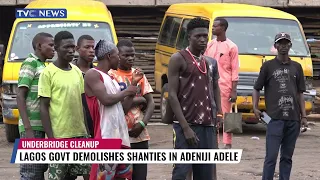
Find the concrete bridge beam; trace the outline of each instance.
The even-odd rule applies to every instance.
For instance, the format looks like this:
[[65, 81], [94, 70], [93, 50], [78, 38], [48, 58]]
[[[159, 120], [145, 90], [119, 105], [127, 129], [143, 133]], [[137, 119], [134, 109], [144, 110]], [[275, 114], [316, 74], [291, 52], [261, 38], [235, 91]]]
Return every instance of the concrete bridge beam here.
[[[209, 2], [214, 3], [243, 3], [263, 6], [276, 7], [316, 7], [320, 6], [320, 0], [198, 0], [197, 2], [201, 2], [205, 3]], [[111, 6], [167, 6], [176, 3], [190, 2], [195, 2], [194, 0], [97, 0], [104, 2], [106, 5]], [[15, 5], [25, 5], [34, 0], [0, 0], [0, 6]]]

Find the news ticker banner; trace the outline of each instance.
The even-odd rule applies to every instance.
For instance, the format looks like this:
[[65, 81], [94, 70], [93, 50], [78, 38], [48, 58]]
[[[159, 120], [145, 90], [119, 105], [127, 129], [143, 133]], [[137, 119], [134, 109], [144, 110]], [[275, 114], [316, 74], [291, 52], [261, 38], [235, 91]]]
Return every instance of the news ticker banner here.
[[242, 149], [218, 149], [214, 150], [208, 149], [143, 149], [139, 150], [135, 149], [120, 149], [122, 141], [119, 139], [101, 139], [97, 140], [91, 139], [16, 139], [14, 146], [11, 161], [11, 163], [22, 164], [27, 164], [31, 163], [36, 164], [49, 164], [53, 163], [64, 164], [98, 164], [105, 163], [110, 164], [114, 163], [131, 164], [235, 164], [240, 162], [242, 155]]

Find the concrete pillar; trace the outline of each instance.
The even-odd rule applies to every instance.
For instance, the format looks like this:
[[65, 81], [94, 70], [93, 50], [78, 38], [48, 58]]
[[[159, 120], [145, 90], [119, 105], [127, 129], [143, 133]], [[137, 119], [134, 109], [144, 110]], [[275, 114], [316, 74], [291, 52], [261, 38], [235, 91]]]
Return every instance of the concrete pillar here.
[[222, 0], [224, 4], [225, 3], [238, 3], [247, 4], [263, 6], [270, 7], [286, 7], [287, 5], [287, 0]]
[[320, 6], [320, 1], [318, 0], [289, 0], [288, 6], [298, 7], [296, 6], [305, 7], [303, 6], [310, 7], [316, 7]]
[[123, 6], [154, 6], [156, 0], [98, 0], [101, 1], [108, 6], [112, 5]]
[[26, 5], [30, 3], [31, 1], [35, 1], [33, 0], [16, 0], [16, 4], [19, 5]]
[[[154, 6], [156, 0], [98, 0], [96, 1], [101, 1], [108, 6], [110, 5], [125, 6]], [[4, 0], [0, 0], [0, 4], [2, 4], [2, 1], [12, 1], [14, 6], [16, 3], [16, 1], [18, 5], [26, 5], [33, 0]]]
[[[203, 3], [241, 3], [257, 5], [263, 6], [276, 7], [316, 7], [320, 6], [320, 0], [199, 0], [196, 2]], [[97, 0], [102, 2], [109, 6], [163, 6], [167, 6], [176, 3], [193, 3], [196, 1], [192, 0]], [[25, 5], [34, 0], [0, 0], [0, 5]]]
[[[177, 3], [195, 3], [195, 1], [196, 0], [156, 0], [156, 5], [162, 6], [163, 5], [169, 5]], [[220, 3], [224, 0], [197, 0], [196, 2], [199, 3]]]
[[0, 3], [0, 5], [5, 6], [9, 6], [16, 5], [16, 0], [1, 0]]

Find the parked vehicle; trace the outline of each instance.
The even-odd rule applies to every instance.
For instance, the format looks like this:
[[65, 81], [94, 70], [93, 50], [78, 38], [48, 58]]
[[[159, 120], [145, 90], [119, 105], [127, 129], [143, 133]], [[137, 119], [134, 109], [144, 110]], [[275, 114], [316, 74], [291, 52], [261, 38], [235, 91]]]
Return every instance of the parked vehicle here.
[[16, 101], [18, 75], [22, 62], [30, 52], [33, 52], [32, 44], [32, 40], [35, 35], [40, 32], [46, 32], [52, 34], [54, 37], [57, 32], [64, 30], [71, 32], [76, 40], [82, 35], [89, 34], [97, 41], [104, 39], [117, 43], [117, 38], [111, 13], [107, 8], [104, 3], [93, 0], [79, 0], [75, 3], [74, 1], [58, 0], [53, 1], [41, 0], [36, 0], [31, 2], [25, 7], [27, 8], [44, 9], [63, 8], [67, 10], [67, 18], [20, 18], [16, 19], [13, 25], [8, 44], [4, 60], [3, 74], [2, 79], [2, 91], [3, 105], [2, 110], [3, 116], [3, 120], [6, 130], [6, 137], [9, 142], [13, 142], [15, 138], [19, 138], [18, 129], [18, 124], [19, 114]]
[[[209, 21], [210, 25], [209, 30], [209, 40], [213, 39], [212, 30], [213, 22], [215, 18], [220, 17], [227, 19], [229, 26], [227, 32], [227, 37], [237, 44], [239, 49], [240, 69], [239, 74], [240, 78], [237, 89], [238, 96], [237, 101], [238, 112], [242, 113], [244, 121], [248, 123], [256, 123], [259, 121], [254, 117], [252, 99], [252, 92], [254, 83], [258, 76], [262, 63], [274, 58], [276, 54], [273, 49], [274, 39], [275, 35], [280, 32], [286, 32], [291, 35], [293, 46], [289, 53], [290, 57], [302, 65], [306, 80], [306, 84], [308, 92], [305, 95], [306, 102], [305, 106], [308, 114], [313, 110], [313, 101], [316, 93], [312, 86], [313, 69], [311, 57], [302, 26], [296, 17], [285, 12], [271, 8], [251, 5], [226, 3], [182, 3], [172, 5], [168, 8], [163, 19], [158, 40], [156, 45], [155, 60], [155, 74], [156, 90], [161, 92], [161, 107], [162, 117], [164, 117], [168, 94], [168, 64], [171, 55], [187, 46], [188, 42], [186, 30], [186, 26], [190, 20], [195, 17], [200, 17]], [[265, 109], [265, 105], [264, 98], [260, 98], [259, 109]]]

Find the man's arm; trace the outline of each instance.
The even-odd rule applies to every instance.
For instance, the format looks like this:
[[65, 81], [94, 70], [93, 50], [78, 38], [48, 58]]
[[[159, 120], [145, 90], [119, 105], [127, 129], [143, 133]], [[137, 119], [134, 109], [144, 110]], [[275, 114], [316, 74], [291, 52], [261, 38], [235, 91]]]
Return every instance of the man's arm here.
[[87, 132], [88, 135], [90, 135], [90, 131], [88, 126], [88, 122], [86, 108], [88, 108], [87, 106], [85, 94], [84, 92], [83, 94], [81, 94], [83, 108], [84, 122]]
[[77, 68], [74, 68], [77, 70], [80, 81], [79, 86], [80, 84], [81, 92], [80, 91], [81, 95], [82, 107], [83, 113], [83, 117], [84, 123], [88, 136], [92, 135], [91, 134], [88, 126], [88, 122], [86, 109], [88, 109], [88, 106], [86, 100], [84, 84], [84, 78], [82, 73], [78, 66], [77, 67], [76, 64], [76, 60], [73, 61], [75, 65]]
[[258, 107], [259, 103], [260, 95], [260, 90], [254, 89], [253, 90], [252, 98], [253, 102], [253, 109], [259, 109], [259, 105]]
[[[142, 101], [145, 100], [146, 102], [147, 103], [143, 105], [146, 105], [145, 112], [144, 116], [142, 120], [145, 125], [147, 125], [153, 114], [155, 107], [154, 101], [152, 93], [154, 92], [148, 80], [145, 75], [144, 75], [141, 81], [141, 90], [143, 97]], [[141, 109], [142, 111], [142, 108]]]
[[232, 87], [231, 98], [236, 99], [237, 97], [237, 86], [239, 78], [239, 63], [238, 52], [238, 48], [236, 45], [235, 47], [231, 49], [230, 55], [231, 59], [231, 69], [232, 73], [231, 77], [232, 81]]
[[124, 100], [124, 98], [130, 95], [134, 95], [135, 94], [132, 90], [132, 89], [128, 91], [128, 89], [127, 89], [116, 94], [108, 94], [105, 87], [103, 83], [100, 79], [100, 74], [92, 69], [88, 71], [87, 72], [84, 78], [85, 79], [85, 83], [89, 86], [94, 97], [95, 95], [99, 101], [104, 105], [106, 106], [110, 106], [115, 104], [119, 102]]
[[262, 90], [265, 84], [267, 76], [267, 72], [266, 63], [264, 63], [261, 67], [259, 75], [257, 80], [254, 86], [252, 97], [253, 101], [253, 110], [255, 114], [256, 118], [260, 118], [262, 115], [260, 110], [259, 109], [260, 89], [261, 90]]
[[304, 94], [303, 93], [299, 93], [300, 104], [301, 118], [306, 118], [307, 117], [305, 109], [305, 101]]
[[[125, 98], [122, 103], [123, 109], [126, 115], [128, 113], [133, 106], [134, 102], [135, 94], [130, 96], [125, 97]], [[133, 81], [132, 80], [131, 85], [136, 87], [138, 83], [138, 82]]]
[[123, 101], [122, 102], [123, 109], [125, 114], [127, 114], [132, 107], [133, 103], [133, 100], [135, 96], [133, 95], [131, 96], [129, 96], [125, 97]]
[[305, 107], [305, 101], [304, 94], [303, 94], [306, 90], [305, 79], [304, 75], [303, 70], [300, 64], [298, 66], [298, 75], [297, 79], [298, 81], [297, 83], [298, 87], [297, 87], [299, 95], [299, 100], [301, 116], [301, 124], [305, 126], [306, 127], [308, 126], [306, 116], [307, 118]]
[[145, 94], [144, 97], [146, 99], [147, 103], [147, 105], [144, 117], [142, 121], [143, 121], [145, 125], [147, 125], [153, 114], [155, 107], [154, 101], [153, 97], [151, 93], [147, 93], [149, 94]]
[[36, 66], [34, 63], [34, 61], [30, 61], [30, 59], [26, 59], [22, 64], [22, 65], [19, 72], [18, 86], [17, 99], [16, 99], [19, 112], [20, 116], [21, 116], [24, 127], [25, 128], [27, 137], [31, 136], [30, 139], [33, 135], [29, 133], [26, 132], [32, 130], [32, 127], [30, 121], [27, 111], [27, 110], [26, 100], [28, 92], [30, 87], [31, 89], [32, 82], [34, 78], [36, 70]]
[[213, 75], [213, 88], [214, 98], [217, 110], [217, 113], [223, 115], [222, 109], [221, 106], [221, 99], [220, 88], [218, 83], [219, 77], [220, 79], [219, 72], [217, 62], [218, 61], [213, 61], [215, 62], [211, 64], [214, 66]]
[[189, 126], [183, 114], [180, 103], [178, 99], [177, 94], [179, 87], [179, 77], [180, 71], [182, 64], [184, 61], [178, 53], [174, 54], [173, 54], [170, 60], [168, 68], [168, 88], [169, 96], [168, 100], [173, 111], [183, 130], [184, 129], [189, 128]]
[[27, 113], [26, 96], [27, 98], [28, 88], [26, 87], [19, 87], [17, 95], [17, 99], [16, 99], [19, 112], [20, 115], [22, 119], [24, 127], [26, 131], [32, 129], [31, 126], [29, 118]]
[[[145, 75], [143, 75], [143, 77], [140, 82], [141, 92], [143, 96], [144, 97], [140, 97], [141, 101], [146, 100], [146, 105], [147, 105], [145, 113], [142, 120], [141, 119], [142, 123], [140, 122], [134, 125], [132, 129], [129, 132], [129, 136], [131, 137], [135, 137], [135, 138], [139, 136], [145, 127], [148, 123], [152, 116], [154, 109], [155, 105], [154, 104], [153, 97], [151, 93], [153, 92], [152, 88], [147, 79]], [[139, 107], [141, 111], [143, 110], [141, 109], [143, 108]]]
[[50, 116], [49, 112], [50, 102], [50, 98], [46, 97], [40, 97], [40, 116], [42, 123], [43, 126], [48, 138], [54, 138], [52, 129]]
[[144, 98], [146, 97], [134, 97], [133, 100], [131, 108], [142, 105], [147, 103], [146, 99]]
[[51, 78], [49, 72], [44, 69], [44, 71], [40, 74], [38, 88], [38, 95], [40, 99], [40, 117], [45, 131], [49, 139], [50, 138], [54, 138], [53, 133], [49, 111], [51, 95]]

